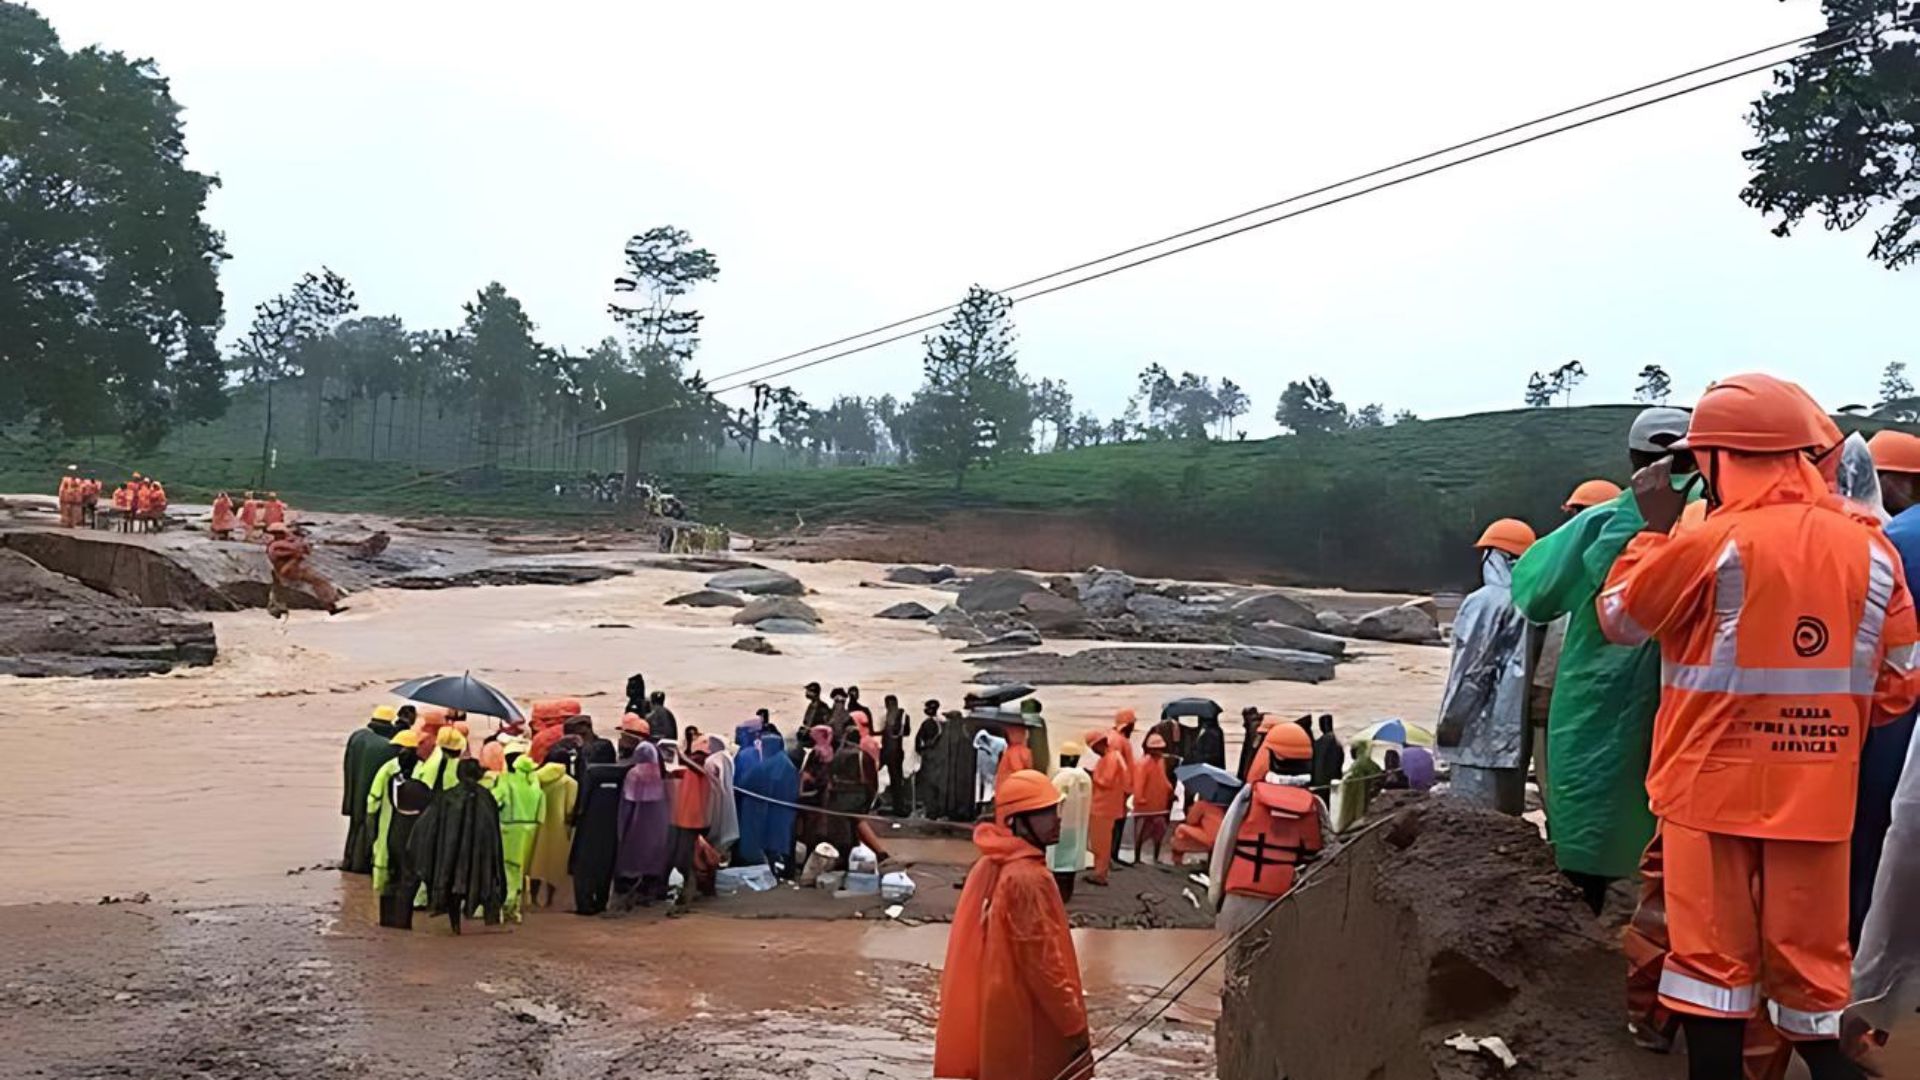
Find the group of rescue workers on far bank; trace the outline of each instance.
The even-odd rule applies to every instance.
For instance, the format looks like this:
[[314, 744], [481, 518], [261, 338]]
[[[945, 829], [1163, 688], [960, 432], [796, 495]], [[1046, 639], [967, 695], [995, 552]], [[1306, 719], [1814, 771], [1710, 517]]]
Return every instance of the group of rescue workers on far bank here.
[[1920, 766], [1912, 763], [1918, 629], [1906, 581], [1920, 559], [1920, 437], [1892, 430], [1849, 439], [1799, 386], [1761, 374], [1714, 383], [1692, 409], [1647, 408], [1626, 434], [1632, 489], [1588, 480], [1566, 502], [1567, 519], [1543, 537], [1517, 518], [1494, 521], [1476, 543], [1483, 585], [1462, 600], [1431, 754], [1416, 724], [1376, 724], [1377, 745], [1356, 741], [1350, 765], [1328, 718], [1287, 721], [1248, 708], [1238, 767], [1229, 773], [1219, 711], [1173, 702], [1140, 741], [1134, 712], [1052, 748], [1041, 704], [1016, 692], [975, 695], [954, 712], [927, 701], [916, 724], [891, 695], [876, 717], [853, 687], [823, 697], [816, 684], [790, 734], [764, 709], [725, 739], [683, 726], [637, 675], [611, 743], [573, 701], [550, 703], [482, 738], [458, 715], [384, 707], [347, 745], [348, 869], [373, 869], [387, 925], [409, 925], [416, 904], [451, 915], [511, 916], [567, 892], [583, 915], [665, 900], [684, 906], [725, 868], [793, 877], [854, 865], [862, 848], [885, 867], [874, 813], [971, 823], [978, 853], [953, 918], [942, 976], [934, 1076], [1001, 1080], [1090, 1077], [1094, 1058], [1066, 911], [1078, 884], [1106, 885], [1129, 826], [1136, 861], [1203, 860], [1220, 928], [1249, 931], [1386, 786], [1428, 789], [1514, 815], [1525, 809], [1528, 771], [1538, 779], [1549, 840], [1564, 876], [1598, 915], [1612, 897], [1635, 906], [1625, 938], [1627, 1029], [1649, 1051], [1669, 1053], [1684, 1035], [1690, 1078], [1784, 1078], [1796, 1052], [1814, 1080], [1866, 1076], [1877, 1046], [1920, 999]]
[[[218, 492], [211, 506], [210, 534], [216, 541], [264, 542], [271, 575], [269, 610], [277, 616], [286, 614], [291, 589], [302, 587], [330, 614], [341, 610], [337, 588], [309, 564], [313, 548], [293, 520], [291, 512], [275, 491], [260, 497], [248, 490], [238, 508], [227, 491]], [[160, 532], [166, 527], [168, 496], [160, 480], [134, 472], [130, 480], [113, 491], [108, 509], [99, 507], [100, 480], [82, 475], [78, 465], [70, 465], [59, 481], [57, 500], [60, 526], [71, 528], [115, 528], [122, 532]]]

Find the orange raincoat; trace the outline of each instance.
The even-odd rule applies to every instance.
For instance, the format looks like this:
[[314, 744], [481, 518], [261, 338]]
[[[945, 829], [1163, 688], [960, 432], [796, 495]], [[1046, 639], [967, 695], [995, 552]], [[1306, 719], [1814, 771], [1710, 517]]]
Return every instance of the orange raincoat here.
[[1004, 726], [1004, 734], [1007, 745], [996, 768], [995, 791], [1001, 790], [1009, 776], [1018, 771], [1035, 769], [1032, 752], [1028, 742], [1029, 730], [1022, 726], [1009, 724]]
[[225, 492], [218, 494], [212, 505], [211, 532], [218, 537], [230, 533], [235, 525], [233, 507], [229, 497]]
[[1118, 748], [1126, 745], [1125, 739], [1116, 732], [1095, 732], [1087, 740], [1089, 748], [1100, 754], [1092, 773], [1093, 791], [1089, 819], [1089, 849], [1094, 857], [1093, 880], [1104, 883], [1108, 878], [1116, 844], [1116, 826], [1126, 818], [1128, 798], [1133, 782], [1127, 757]]
[[1908, 709], [1914, 700], [1915, 618], [1897, 555], [1879, 532], [1845, 513], [1818, 470], [1799, 453], [1743, 454], [1721, 451], [1702, 460], [1722, 501], [1700, 524], [1666, 535], [1642, 533], [1622, 552], [1597, 603], [1601, 629], [1618, 644], [1660, 640], [1663, 684], [1647, 786], [1652, 810], [1660, 817], [1671, 949], [1660, 980], [1660, 1002], [1684, 1014], [1749, 1017], [1764, 992], [1775, 1024], [1789, 1037], [1831, 1038], [1849, 995], [1847, 852], [1865, 727]]
[[1003, 824], [977, 825], [973, 839], [982, 854], [969, 873], [953, 919], [942, 977], [933, 1076], [958, 1080], [1080, 1080], [1093, 1075], [1090, 1065], [1069, 1073], [1077, 1047], [1089, 1035], [1081, 980], [1064, 905], [1041, 850], [1014, 836]]

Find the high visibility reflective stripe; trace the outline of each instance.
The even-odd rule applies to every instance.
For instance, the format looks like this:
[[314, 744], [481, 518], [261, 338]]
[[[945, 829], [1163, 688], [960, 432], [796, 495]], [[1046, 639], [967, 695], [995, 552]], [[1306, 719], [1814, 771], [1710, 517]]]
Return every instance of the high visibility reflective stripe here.
[[1753, 1013], [1757, 996], [1757, 985], [1753, 984], [1732, 988], [1723, 987], [1697, 979], [1675, 970], [1670, 960], [1663, 968], [1658, 993], [1674, 1000], [1732, 1016], [1747, 1016]]
[[1839, 1036], [1842, 1012], [1838, 1010], [1817, 1012], [1807, 1012], [1786, 1007], [1775, 1001], [1769, 1000], [1768, 1005], [1771, 1018], [1775, 1026], [1790, 1034], [1811, 1038], [1835, 1038]]
[[1737, 640], [1739, 622], [1745, 599], [1745, 575], [1737, 544], [1730, 539], [1716, 560], [1714, 606], [1715, 626], [1709, 666], [1717, 669], [1732, 670], [1737, 668], [1738, 655]]
[[1877, 674], [1877, 655], [1879, 651], [1888, 607], [1890, 603], [1896, 578], [1896, 572], [1891, 559], [1879, 546], [1870, 542], [1868, 546], [1870, 561], [1867, 595], [1860, 622], [1853, 643], [1853, 665], [1855, 669]]
[[1870, 673], [1863, 688], [1852, 669], [1757, 668], [1725, 668], [1714, 665], [1664, 665], [1662, 685], [1676, 690], [1766, 696], [1841, 695], [1872, 692], [1873, 680]]
[[1606, 592], [1600, 597], [1597, 612], [1605, 637], [1614, 644], [1637, 645], [1647, 642], [1651, 635], [1635, 621], [1627, 611], [1624, 596], [1624, 585]]
[[1915, 644], [1911, 644], [1887, 649], [1884, 662], [1886, 666], [1903, 675], [1912, 671], [1916, 662], [1917, 648]]

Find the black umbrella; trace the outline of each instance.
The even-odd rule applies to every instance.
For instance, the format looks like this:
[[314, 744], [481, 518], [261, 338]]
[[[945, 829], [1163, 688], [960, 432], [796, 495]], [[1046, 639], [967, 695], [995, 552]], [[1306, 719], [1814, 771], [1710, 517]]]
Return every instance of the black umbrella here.
[[506, 694], [469, 674], [456, 675], [432, 675], [410, 680], [392, 688], [392, 693], [404, 699], [478, 715], [490, 716], [515, 723], [524, 723], [524, 717], [518, 706]]
[[968, 695], [976, 705], [987, 706], [999, 706], [1033, 694], [1033, 687], [1018, 683], [990, 687]]
[[1195, 697], [1179, 699], [1168, 702], [1162, 709], [1161, 720], [1175, 719], [1189, 716], [1217, 720], [1223, 710], [1219, 704], [1209, 699]]
[[1042, 728], [1046, 726], [1044, 718], [1036, 711], [1028, 711], [998, 707], [977, 707], [964, 713], [963, 721], [970, 727], [976, 728], [1012, 725], [1030, 728]]
[[1175, 771], [1175, 778], [1198, 798], [1223, 806], [1228, 805], [1243, 785], [1239, 780], [1223, 770], [1209, 764], [1198, 763], [1179, 767]]

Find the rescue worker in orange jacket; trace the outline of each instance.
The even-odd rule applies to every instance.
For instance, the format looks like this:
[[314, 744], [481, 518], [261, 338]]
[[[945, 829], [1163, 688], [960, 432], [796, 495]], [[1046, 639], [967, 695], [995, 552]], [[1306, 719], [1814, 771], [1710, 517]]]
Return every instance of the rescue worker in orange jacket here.
[[78, 523], [88, 528], [95, 528], [97, 510], [102, 488], [101, 482], [94, 478], [85, 478], [80, 481], [80, 518]]
[[1647, 785], [1651, 808], [1660, 821], [1670, 948], [1661, 977], [1660, 1001], [1684, 1016], [1693, 1077], [1738, 1076], [1746, 1024], [1764, 995], [1774, 1027], [1794, 1042], [1816, 1080], [1857, 1075], [1838, 1044], [1840, 1018], [1849, 998], [1848, 864], [1859, 756], [1867, 726], [1903, 712], [1914, 700], [1915, 615], [1897, 555], [1882, 534], [1846, 511], [1817, 463], [1837, 448], [1810, 415], [1804, 390], [1766, 375], [1741, 375], [1716, 383], [1702, 396], [1678, 449], [1693, 451], [1711, 509], [1701, 523], [1669, 536], [1685, 504], [1663, 460], [1636, 473], [1633, 490], [1647, 525], [1616, 561], [1596, 606], [1602, 630], [1616, 644], [1661, 643], [1663, 683]]
[[1059, 794], [1052, 783], [1038, 771], [1024, 770], [1012, 774], [996, 791], [995, 822], [977, 825], [973, 840], [982, 854], [969, 872], [952, 921], [941, 984], [933, 1076], [963, 1080], [1084, 1080], [1094, 1074], [1080, 973], [1063, 902], [1044, 858], [1047, 847], [1060, 839]]
[[306, 560], [312, 549], [305, 539], [292, 533], [283, 522], [268, 526], [269, 541], [267, 551], [276, 590], [288, 588], [295, 584], [305, 584], [330, 614], [338, 611], [338, 593], [334, 586], [307, 564]]
[[1094, 860], [1094, 866], [1086, 879], [1089, 883], [1103, 886], [1108, 883], [1112, 863], [1124, 830], [1132, 778], [1127, 759], [1119, 749], [1126, 741], [1117, 731], [1095, 731], [1089, 733], [1085, 741], [1088, 749], [1099, 757], [1092, 771], [1093, 791], [1089, 817], [1089, 850]]
[[60, 477], [57, 492], [58, 520], [61, 527], [73, 527], [79, 524], [80, 482], [76, 473], [77, 465], [69, 465], [67, 472]]
[[1228, 933], [1238, 932], [1293, 887], [1299, 865], [1317, 856], [1324, 846], [1327, 810], [1309, 790], [1313, 740], [1295, 723], [1279, 723], [1269, 729], [1255, 762], [1256, 778], [1244, 786], [1227, 809], [1214, 844], [1209, 872], [1209, 895], [1219, 913], [1216, 928]]
[[279, 498], [276, 492], [269, 492], [268, 497], [261, 505], [261, 521], [264, 526], [270, 526], [277, 523], [285, 523], [287, 515], [287, 509], [285, 505]]
[[[1144, 743], [1145, 754], [1135, 762], [1132, 778], [1133, 807], [1136, 825], [1136, 859], [1154, 865], [1160, 862], [1165, 840], [1170, 830], [1170, 819], [1175, 787], [1171, 776], [1172, 766], [1167, 756], [1168, 746], [1165, 736], [1156, 731], [1148, 735]], [[1153, 853], [1150, 859], [1147, 853], [1150, 845]]]
[[256, 542], [260, 537], [263, 524], [261, 520], [261, 505], [254, 492], [248, 491], [238, 514], [238, 520], [244, 531], [244, 538], [249, 542]]
[[235, 517], [231, 499], [224, 490], [217, 494], [212, 506], [210, 533], [214, 539], [224, 541], [229, 539], [235, 526]]

